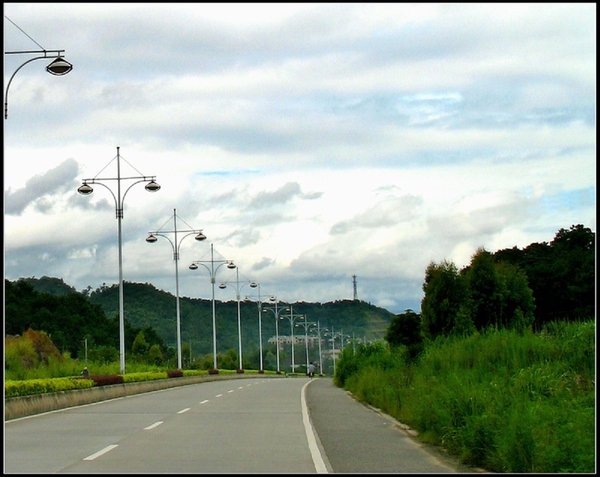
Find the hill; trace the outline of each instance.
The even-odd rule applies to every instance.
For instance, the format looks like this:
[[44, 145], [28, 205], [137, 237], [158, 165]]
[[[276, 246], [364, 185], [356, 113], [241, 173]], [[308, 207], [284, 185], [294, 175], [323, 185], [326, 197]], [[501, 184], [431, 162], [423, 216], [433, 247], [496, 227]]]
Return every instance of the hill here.
[[[327, 303], [292, 302], [293, 314], [306, 315], [308, 322], [318, 322], [324, 335], [326, 329], [331, 329], [357, 339], [374, 340], [383, 338], [391, 320], [395, 315], [387, 310], [359, 300], [341, 300]], [[135, 328], [153, 328], [169, 347], [176, 348], [176, 298], [173, 294], [158, 289], [148, 283], [135, 283], [125, 281], [124, 286], [124, 311], [127, 324]], [[212, 353], [212, 300], [179, 297], [182, 341], [190, 343], [195, 355]], [[217, 301], [215, 306], [218, 352], [238, 348], [237, 301]], [[259, 345], [259, 311], [257, 302], [241, 302], [240, 309], [243, 349]], [[106, 286], [85, 293], [91, 304], [99, 305], [110, 319], [118, 317], [118, 284]], [[44, 277], [40, 279], [30, 278], [26, 281], [37, 290], [47, 293], [64, 293], [67, 286], [62, 279]], [[261, 327], [264, 344], [277, 333], [273, 311], [262, 313]], [[290, 320], [284, 319], [279, 321], [279, 336], [291, 335]], [[304, 327], [295, 328], [294, 334], [304, 334]], [[273, 306], [263, 303], [263, 308]], [[279, 304], [286, 307], [290, 304]]]

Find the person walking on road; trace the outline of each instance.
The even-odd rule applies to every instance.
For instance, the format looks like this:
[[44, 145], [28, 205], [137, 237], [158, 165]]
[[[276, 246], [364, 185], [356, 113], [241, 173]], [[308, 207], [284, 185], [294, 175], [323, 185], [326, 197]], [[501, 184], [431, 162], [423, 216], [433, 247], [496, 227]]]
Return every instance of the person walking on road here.
[[308, 374], [311, 379], [314, 377], [315, 369], [315, 365], [311, 362], [308, 367]]

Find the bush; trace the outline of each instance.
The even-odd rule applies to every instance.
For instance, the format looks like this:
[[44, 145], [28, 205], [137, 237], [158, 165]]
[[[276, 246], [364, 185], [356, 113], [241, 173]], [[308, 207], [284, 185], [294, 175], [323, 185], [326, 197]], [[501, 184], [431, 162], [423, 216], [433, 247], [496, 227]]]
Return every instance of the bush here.
[[95, 386], [101, 386], [108, 385], [121, 384], [125, 383], [123, 375], [104, 375], [100, 376], [96, 375], [91, 375], [86, 378], [81, 379], [88, 379], [93, 381]]
[[45, 393], [65, 391], [77, 389], [85, 389], [93, 387], [93, 382], [89, 380], [76, 377], [68, 378], [40, 379], [25, 380], [21, 381], [9, 380], [5, 381], [5, 398], [18, 397]]

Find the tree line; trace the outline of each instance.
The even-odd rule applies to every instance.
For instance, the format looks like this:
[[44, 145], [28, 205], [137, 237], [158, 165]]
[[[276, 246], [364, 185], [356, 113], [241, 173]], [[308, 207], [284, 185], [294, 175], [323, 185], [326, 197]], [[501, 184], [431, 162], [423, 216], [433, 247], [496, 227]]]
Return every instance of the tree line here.
[[469, 265], [459, 270], [452, 261], [431, 262], [426, 268], [420, 314], [407, 310], [393, 319], [386, 334], [386, 340], [393, 345], [406, 345], [414, 358], [423, 349], [423, 340], [434, 340], [439, 336], [459, 335], [467, 336], [475, 331], [481, 331], [487, 328], [541, 331], [548, 323], [556, 321], [582, 321], [592, 319], [595, 315], [595, 234], [588, 228], [581, 225], [573, 225], [568, 230], [561, 228], [551, 242], [534, 243], [522, 249], [515, 247], [492, 253], [480, 247], [474, 254]]

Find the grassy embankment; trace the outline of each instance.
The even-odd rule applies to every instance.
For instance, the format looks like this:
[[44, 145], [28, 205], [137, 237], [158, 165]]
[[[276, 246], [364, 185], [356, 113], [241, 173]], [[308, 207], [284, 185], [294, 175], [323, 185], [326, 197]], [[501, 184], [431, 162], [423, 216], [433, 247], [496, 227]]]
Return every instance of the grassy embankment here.
[[493, 331], [464, 338], [442, 338], [427, 346], [424, 353], [415, 364], [406, 363], [402, 350], [390, 350], [384, 343], [358, 348], [355, 354], [349, 347], [344, 351], [336, 370], [335, 383], [350, 391], [358, 398], [378, 408], [418, 431], [422, 441], [441, 446], [467, 464], [484, 468], [493, 472], [534, 472], [539, 473], [570, 472], [595, 473], [595, 321], [582, 323], [552, 323], [544, 334], [520, 333], [505, 330]]

